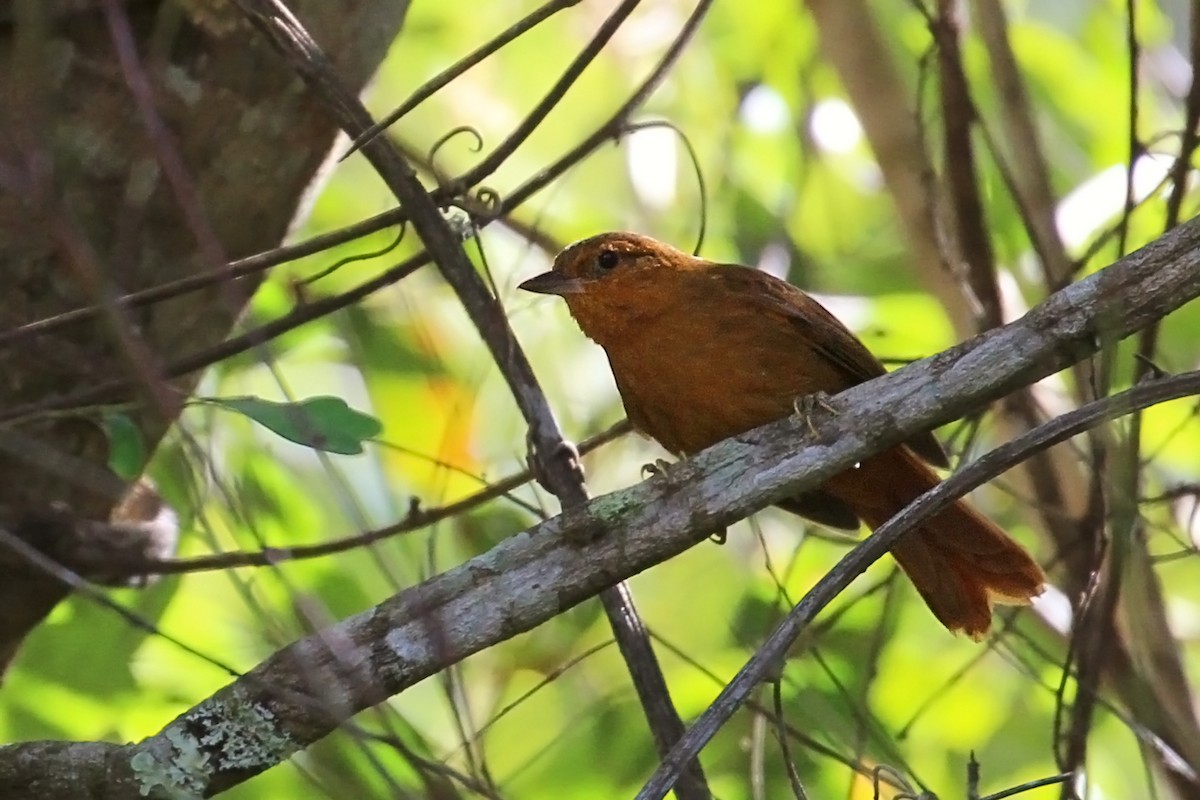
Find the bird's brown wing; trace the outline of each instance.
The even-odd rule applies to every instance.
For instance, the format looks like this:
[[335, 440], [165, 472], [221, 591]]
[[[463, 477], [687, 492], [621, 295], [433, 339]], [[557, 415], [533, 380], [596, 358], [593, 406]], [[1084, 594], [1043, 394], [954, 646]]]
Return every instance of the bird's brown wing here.
[[[819, 303], [798, 288], [765, 272], [736, 265], [719, 265], [717, 272], [721, 281], [726, 282], [740, 296], [753, 298], [763, 304], [764, 312], [779, 314], [786, 318], [815, 350], [824, 355], [829, 363], [835, 366], [845, 379], [843, 389], [886, 374], [886, 368], [845, 325]], [[924, 460], [936, 467], [948, 467], [946, 454], [933, 434], [926, 431], [905, 443]]]
[[834, 529], [853, 531], [860, 529], [860, 520], [856, 513], [846, 504], [825, 491], [814, 490], [794, 497], [785, 499], [775, 504], [779, 508]]

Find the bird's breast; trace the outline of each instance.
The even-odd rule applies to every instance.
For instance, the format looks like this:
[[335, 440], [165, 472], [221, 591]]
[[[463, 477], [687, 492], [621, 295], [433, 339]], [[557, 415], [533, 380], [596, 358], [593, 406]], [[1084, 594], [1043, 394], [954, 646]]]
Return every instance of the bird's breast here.
[[832, 372], [792, 326], [773, 324], [769, 318], [751, 315], [721, 320], [686, 313], [664, 315], [634, 334], [621, 337], [619, 341], [603, 342], [624, 404], [633, 425], [674, 453], [692, 454], [723, 439], [791, 414], [796, 398], [818, 391], [840, 391]]

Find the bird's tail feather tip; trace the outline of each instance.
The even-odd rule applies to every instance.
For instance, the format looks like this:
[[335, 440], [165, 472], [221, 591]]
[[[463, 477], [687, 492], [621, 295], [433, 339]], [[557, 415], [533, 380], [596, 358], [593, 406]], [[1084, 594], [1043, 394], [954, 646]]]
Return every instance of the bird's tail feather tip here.
[[984, 560], [951, 548], [940, 547], [935, 540], [916, 538], [893, 551], [934, 615], [952, 632], [961, 632], [978, 641], [985, 637], [990, 629], [994, 605], [1027, 605], [1044, 590], [1045, 577], [1038, 565], [1026, 555], [1024, 563], [1013, 569], [990, 570]]

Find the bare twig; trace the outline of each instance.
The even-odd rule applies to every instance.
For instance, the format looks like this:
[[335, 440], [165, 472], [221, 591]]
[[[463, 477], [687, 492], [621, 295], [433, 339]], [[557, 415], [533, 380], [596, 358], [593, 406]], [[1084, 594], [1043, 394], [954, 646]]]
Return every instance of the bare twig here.
[[952, 0], [938, 0], [936, 16], [929, 26], [935, 42], [939, 70], [941, 107], [943, 118], [944, 170], [950, 211], [956, 230], [956, 239], [965, 270], [966, 283], [979, 307], [977, 327], [983, 331], [1003, 323], [996, 276], [995, 261], [976, 174], [976, 165], [971, 133], [976, 120], [976, 113], [962, 63], [956, 5]]
[[[428, 262], [428, 257], [421, 253], [338, 295], [318, 298], [305, 304], [296, 306], [292, 311], [245, 334], [231, 337], [217, 345], [164, 365], [162, 370], [164, 377], [171, 378], [190, 374], [232, 356], [249, 351], [264, 341], [358, 302], [374, 293], [394, 284]], [[12, 406], [0, 411], [0, 423], [8, 422], [106, 403], [130, 387], [128, 379], [115, 379], [110, 381], [98, 383], [73, 393], [24, 405]]]
[[[233, 552], [191, 557], [115, 563], [107, 559], [103, 566], [108, 574], [133, 576], [179, 574], [247, 567], [269, 567], [283, 562], [318, 558], [358, 549], [375, 542], [427, 528], [441, 521], [458, 516], [487, 502], [506, 495], [516, 488], [533, 480], [532, 470], [526, 469], [492, 483], [485, 488], [460, 500], [435, 508], [421, 508], [415, 498], [408, 514], [402, 519], [390, 525], [306, 546], [270, 547], [254, 552]], [[578, 451], [583, 455], [629, 432], [632, 428], [626, 419], [582, 442]]]
[[1032, 244], [1039, 257], [1048, 291], [1056, 291], [1072, 279], [1073, 267], [1058, 231], [1055, 215], [1057, 203], [1051, 184], [1049, 168], [1038, 133], [1024, 81], [1016, 61], [1008, 35], [1006, 13], [1000, 0], [975, 0], [980, 33], [988, 52], [992, 78], [1002, 97], [998, 104], [1004, 131], [1007, 135], [1015, 195]]
[[566, 69], [545, 96], [506, 139], [502, 142], [482, 161], [444, 188], [452, 196], [457, 196], [478, 185], [498, 169], [533, 132], [560, 101], [632, 12], [642, 0], [623, 0], [604, 21], [593, 37]]
[[577, 5], [581, 0], [550, 0], [499, 34], [482, 47], [478, 48], [417, 89], [405, 102], [369, 127], [352, 142], [351, 146], [340, 160], [349, 157], [381, 132], [392, 125], [453, 80], [558, 12]]

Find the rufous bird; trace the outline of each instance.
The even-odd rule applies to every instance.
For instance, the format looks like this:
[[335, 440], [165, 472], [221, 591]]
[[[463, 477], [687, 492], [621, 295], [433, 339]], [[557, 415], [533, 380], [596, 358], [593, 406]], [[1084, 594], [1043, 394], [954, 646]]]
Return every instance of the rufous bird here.
[[[552, 269], [519, 285], [528, 291], [562, 296], [583, 333], [604, 348], [629, 419], [634, 427], [677, 455], [691, 455], [724, 439], [794, 413], [798, 399], [839, 392], [885, 373], [885, 368], [850, 330], [803, 290], [759, 270], [704, 260], [642, 235], [618, 232], [592, 236], [566, 248], [557, 256]], [[992, 603], [1026, 604], [1043, 590], [1044, 572], [1024, 548], [962, 498], [903, 537], [890, 551], [936, 617], [949, 629], [980, 639], [990, 628]], [[946, 455], [933, 435], [927, 432], [838, 474], [819, 488], [777, 504], [788, 511], [834, 528], [857, 529], [861, 521], [874, 530], [940, 480], [930, 466], [947, 467]]]

